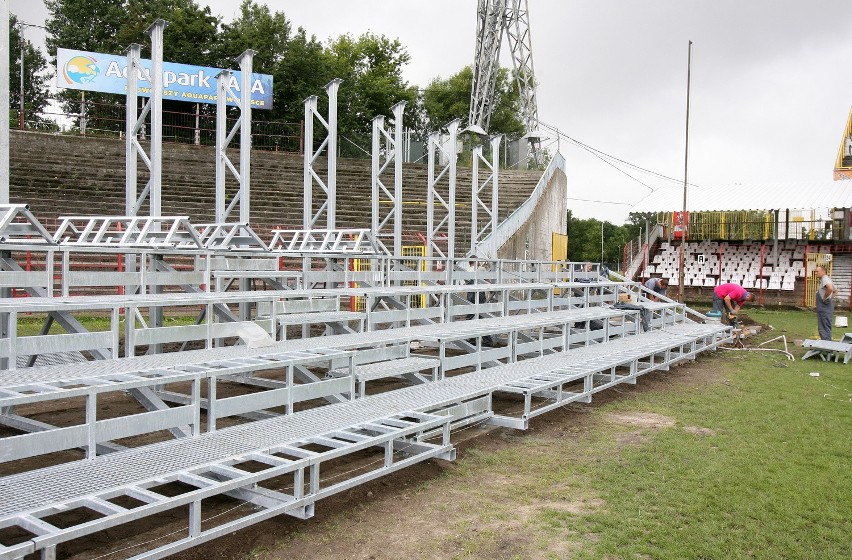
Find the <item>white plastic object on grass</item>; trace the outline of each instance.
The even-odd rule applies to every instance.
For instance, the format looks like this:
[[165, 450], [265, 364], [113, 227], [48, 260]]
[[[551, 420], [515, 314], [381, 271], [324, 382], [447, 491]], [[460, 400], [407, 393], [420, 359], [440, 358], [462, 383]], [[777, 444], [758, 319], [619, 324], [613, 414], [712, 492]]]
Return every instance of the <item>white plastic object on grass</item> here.
[[810, 375], [812, 377], [819, 377], [820, 375], [820, 373], [818, 372], [810, 372], [809, 376]]

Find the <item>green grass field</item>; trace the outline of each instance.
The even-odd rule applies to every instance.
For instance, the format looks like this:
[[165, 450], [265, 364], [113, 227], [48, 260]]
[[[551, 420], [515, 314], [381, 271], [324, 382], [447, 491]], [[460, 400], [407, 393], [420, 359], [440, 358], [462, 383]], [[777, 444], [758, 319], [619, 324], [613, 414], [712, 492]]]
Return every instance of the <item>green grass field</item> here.
[[[688, 377], [691, 370], [711, 370], [705, 382], [674, 384], [670, 389], [632, 394], [592, 409], [595, 429], [578, 441], [531, 442], [531, 448], [543, 450], [548, 468], [529, 465], [547, 485], [533, 492], [532, 499], [553, 504], [538, 513], [532, 526], [547, 558], [609, 559], [618, 558], [708, 558], [847, 559], [852, 557], [852, 365], [800, 359], [803, 349], [792, 349], [797, 361], [788, 361], [783, 354], [721, 351], [674, 370], [671, 375]], [[758, 322], [776, 327], [750, 340], [750, 345], [784, 334], [790, 342], [816, 335], [815, 316], [807, 311], [751, 310], [747, 314]], [[674, 425], [644, 429], [612, 423], [609, 418], [653, 414], [672, 421]], [[594, 507], [564, 508], [558, 505], [578, 497], [594, 497]], [[554, 541], [562, 539], [577, 541], [570, 554], [560, 555]], [[537, 454], [512, 452], [516, 466]], [[554, 496], [547, 488], [561, 489]], [[766, 347], [781, 348], [780, 342]]]
[[[655, 412], [677, 419], [674, 428], [661, 430], [647, 444], [622, 450], [615, 459], [597, 467], [588, 482], [607, 506], [581, 520], [586, 527], [602, 536], [598, 545], [578, 558], [624, 557], [681, 558], [852, 558], [852, 375], [848, 365], [815, 361], [789, 361], [781, 354], [734, 352], [721, 352], [713, 358], [725, 380], [700, 388], [644, 394], [641, 398], [613, 403], [598, 412], [637, 410]], [[757, 339], [761, 341], [784, 333], [789, 339], [810, 337], [816, 329], [813, 313], [752, 311], [748, 314], [758, 322], [772, 324], [777, 329]], [[709, 428], [708, 435], [694, 435], [680, 428], [687, 426]], [[804, 351], [796, 349], [793, 354], [800, 358]], [[808, 374], [813, 371], [821, 373], [817, 379]]]

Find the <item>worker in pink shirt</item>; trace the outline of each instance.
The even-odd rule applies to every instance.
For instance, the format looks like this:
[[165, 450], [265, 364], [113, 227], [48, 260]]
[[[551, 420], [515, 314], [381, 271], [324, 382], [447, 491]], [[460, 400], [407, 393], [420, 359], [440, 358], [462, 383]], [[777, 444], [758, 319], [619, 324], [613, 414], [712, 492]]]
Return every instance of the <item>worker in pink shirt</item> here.
[[713, 311], [719, 312], [723, 318], [730, 320], [734, 320], [743, 304], [747, 301], [752, 301], [754, 298], [753, 294], [744, 289], [741, 285], [731, 283], [717, 285], [714, 290], [713, 303]]

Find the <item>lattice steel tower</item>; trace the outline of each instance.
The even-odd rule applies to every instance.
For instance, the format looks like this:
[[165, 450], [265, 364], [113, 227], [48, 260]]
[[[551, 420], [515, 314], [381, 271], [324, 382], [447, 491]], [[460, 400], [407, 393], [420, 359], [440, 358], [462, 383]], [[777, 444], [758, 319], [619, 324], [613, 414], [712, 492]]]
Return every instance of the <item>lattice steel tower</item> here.
[[501, 44], [505, 32], [511, 52], [514, 74], [520, 91], [524, 123], [528, 134], [538, 129], [538, 114], [536, 96], [536, 86], [532, 54], [527, 0], [478, 0], [477, 39], [469, 120], [469, 126], [478, 127], [487, 132], [492, 111]]

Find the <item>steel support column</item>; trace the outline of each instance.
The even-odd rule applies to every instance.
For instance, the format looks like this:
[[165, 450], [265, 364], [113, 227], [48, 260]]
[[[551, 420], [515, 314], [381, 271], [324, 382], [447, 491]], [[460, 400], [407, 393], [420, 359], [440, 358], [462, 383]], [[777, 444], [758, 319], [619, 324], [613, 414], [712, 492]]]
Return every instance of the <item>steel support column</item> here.
[[[395, 118], [394, 136], [385, 127], [385, 117], [381, 115], [374, 118], [373, 123], [372, 150], [372, 218], [371, 233], [375, 240], [388, 236], [388, 225], [392, 220], [393, 254], [398, 261], [402, 255], [402, 177], [403, 115], [406, 103], [403, 101], [396, 104], [391, 108]], [[394, 165], [394, 188], [392, 193], [382, 181], [381, 176], [392, 161]], [[381, 202], [391, 202], [386, 212], [382, 211]]]
[[[474, 148], [473, 153], [472, 184], [471, 225], [471, 238], [469, 255], [475, 255], [478, 244], [488, 236], [494, 234], [498, 225], [499, 167], [499, 148], [503, 136], [497, 136], [491, 140], [491, 162], [482, 155], [483, 150], [481, 145]], [[481, 182], [479, 171], [480, 165], [491, 171]], [[480, 208], [487, 215], [488, 219], [480, 224], [479, 215]], [[484, 196], [490, 183], [491, 188], [490, 201]], [[496, 255], [486, 255], [491, 258], [496, 258]]]
[[[337, 95], [342, 80], [334, 79], [325, 86], [329, 102], [327, 121], [317, 110], [317, 96], [310, 96], [305, 100], [304, 190], [303, 225], [305, 230], [316, 229], [321, 216], [326, 215], [326, 229], [336, 229], [336, 179], [337, 157]], [[324, 182], [314, 169], [314, 163], [323, 151], [327, 153], [327, 176]], [[314, 123], [316, 119], [327, 129], [327, 136], [315, 151], [314, 146]], [[313, 209], [313, 185], [314, 181], [325, 194], [325, 198], [315, 213]]]
[[145, 31], [151, 37], [151, 58], [152, 62], [151, 73], [151, 138], [150, 153], [151, 157], [150, 200], [150, 216], [161, 216], [162, 164], [162, 125], [163, 81], [162, 71], [163, 63], [163, 32], [168, 23], [164, 20], [158, 19]]
[[[127, 48], [127, 84], [126, 107], [125, 142], [126, 154], [125, 161], [126, 189], [125, 204], [125, 216], [137, 215], [137, 159], [141, 151], [147, 164], [148, 160], [138, 143], [137, 136], [140, 123], [144, 123], [144, 117], [140, 119], [138, 115], [138, 83], [141, 67], [139, 63], [141, 55], [141, 45], [134, 43]], [[146, 104], [145, 113], [150, 109]]]
[[[142, 67], [140, 61], [141, 46], [133, 43], [127, 48], [128, 59], [125, 142], [126, 146], [126, 196], [125, 207], [126, 215], [133, 216], [138, 215], [147, 197], [149, 204], [148, 216], [161, 216], [162, 138], [162, 71], [163, 31], [169, 23], [159, 18], [145, 31], [151, 36], [152, 66], [149, 74]], [[144, 76], [151, 86], [151, 94], [138, 116], [138, 80]], [[137, 165], [140, 157], [150, 171], [149, 181], [141, 194], [137, 194]], [[144, 130], [145, 119], [151, 114], [151, 143], [149, 153], [147, 155], [138, 140], [139, 132]]]
[[[426, 257], [437, 255], [447, 258], [455, 258], [455, 198], [458, 131], [461, 121], [457, 119], [447, 125], [447, 140], [442, 142], [440, 132], [430, 134], [428, 144], [428, 180], [427, 203], [427, 238]], [[436, 172], [438, 155], [442, 155], [447, 159], [447, 163], [440, 172]], [[443, 233], [446, 237], [447, 243], [445, 254], [438, 242]], [[446, 191], [439, 189], [439, 185], [446, 176]]]
[[[239, 87], [239, 95], [235, 94], [233, 76], [231, 70], [223, 70], [217, 77], [216, 161], [216, 195], [215, 222], [220, 223], [227, 223], [234, 208], [239, 205], [240, 223], [248, 224], [250, 220], [251, 95], [251, 79], [254, 51], [246, 50], [239, 58], [241, 77]], [[239, 169], [238, 171], [228, 157], [226, 150], [238, 131], [240, 132], [240, 152]], [[227, 102], [229, 98], [234, 100], [240, 110], [240, 117], [229, 132], [227, 128]], [[226, 179], [229, 170], [238, 181], [238, 190], [233, 199], [228, 203], [226, 192]]]

